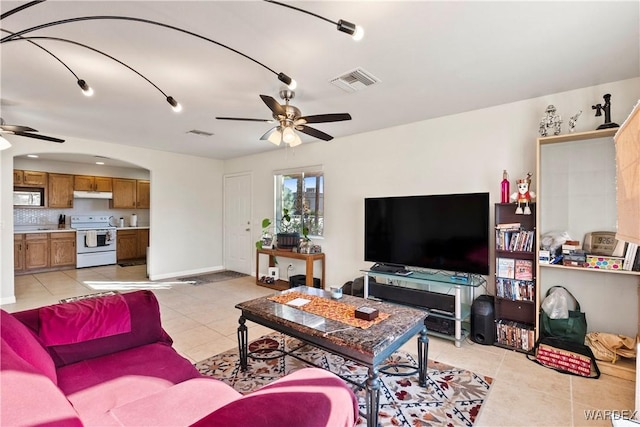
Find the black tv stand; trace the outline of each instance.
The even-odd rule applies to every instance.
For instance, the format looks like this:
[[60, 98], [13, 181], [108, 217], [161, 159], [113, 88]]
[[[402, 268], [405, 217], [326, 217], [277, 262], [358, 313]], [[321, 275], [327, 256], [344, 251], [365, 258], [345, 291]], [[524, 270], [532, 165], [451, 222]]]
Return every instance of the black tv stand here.
[[401, 274], [406, 274], [408, 271], [404, 265], [391, 264], [381, 263], [375, 263], [369, 270], [382, 273]]

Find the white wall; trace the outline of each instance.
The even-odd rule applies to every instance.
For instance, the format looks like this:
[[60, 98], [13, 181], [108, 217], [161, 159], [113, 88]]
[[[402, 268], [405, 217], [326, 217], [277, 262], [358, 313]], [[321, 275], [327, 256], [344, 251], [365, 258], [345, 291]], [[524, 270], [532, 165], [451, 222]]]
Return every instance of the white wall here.
[[13, 179], [13, 157], [31, 153], [75, 153], [100, 155], [129, 162], [149, 171], [151, 182], [151, 203], [149, 223], [151, 229], [149, 269], [152, 280], [204, 272], [222, 268], [223, 262], [222, 239], [222, 161], [94, 141], [68, 139], [64, 144], [55, 144], [7, 135], [12, 145], [10, 149], [0, 152], [0, 260], [0, 274], [2, 282], [0, 289], [0, 304], [14, 302], [13, 247], [13, 210], [12, 201]]
[[[584, 110], [575, 127], [578, 132], [594, 129], [603, 122], [602, 117], [595, 117], [590, 106], [603, 102], [602, 95], [612, 93], [612, 119], [621, 125], [640, 96], [640, 77], [460, 114], [333, 140], [329, 142], [306, 143], [294, 150], [281, 150], [225, 161], [225, 174], [251, 170], [253, 174], [253, 220], [254, 240], [259, 239], [261, 218], [273, 216], [273, 170], [322, 164], [325, 172], [325, 238], [319, 242], [327, 256], [327, 286], [339, 285], [360, 275], [359, 270], [370, 266], [363, 258], [363, 198], [371, 196], [382, 196], [478, 192], [491, 192], [491, 202], [500, 202], [500, 184], [503, 169], [507, 169], [512, 182], [530, 171], [535, 172], [535, 153], [538, 124], [548, 104], [554, 104], [565, 122], [561, 132], [568, 133], [567, 119], [578, 111]], [[637, 300], [635, 287], [627, 287], [622, 297]], [[637, 324], [637, 312], [619, 313], [628, 317], [632, 326]], [[331, 125], [317, 125], [321, 129], [331, 134]], [[304, 267], [296, 265], [296, 274], [304, 274]], [[582, 307], [588, 313], [599, 307]], [[489, 286], [493, 291], [493, 283], [489, 279]], [[597, 323], [589, 326], [599, 327]]]

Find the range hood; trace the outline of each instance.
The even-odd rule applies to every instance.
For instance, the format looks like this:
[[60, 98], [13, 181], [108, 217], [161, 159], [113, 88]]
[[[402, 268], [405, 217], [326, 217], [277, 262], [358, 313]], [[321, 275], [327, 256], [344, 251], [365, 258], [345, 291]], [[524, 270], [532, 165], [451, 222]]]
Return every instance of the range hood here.
[[84, 191], [74, 191], [74, 198], [79, 199], [112, 199], [113, 197], [112, 192], [106, 192]]

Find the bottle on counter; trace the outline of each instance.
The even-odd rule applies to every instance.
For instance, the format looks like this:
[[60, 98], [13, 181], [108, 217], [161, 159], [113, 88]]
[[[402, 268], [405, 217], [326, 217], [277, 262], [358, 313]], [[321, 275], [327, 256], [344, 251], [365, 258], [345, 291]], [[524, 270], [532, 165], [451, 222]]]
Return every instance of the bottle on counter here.
[[125, 218], [121, 217], [119, 219], [119, 227], [122, 227], [120, 228], [124, 227], [124, 219]]
[[503, 179], [501, 182], [501, 203], [509, 203], [510, 195], [510, 184], [508, 179], [508, 175], [506, 170], [503, 170]]

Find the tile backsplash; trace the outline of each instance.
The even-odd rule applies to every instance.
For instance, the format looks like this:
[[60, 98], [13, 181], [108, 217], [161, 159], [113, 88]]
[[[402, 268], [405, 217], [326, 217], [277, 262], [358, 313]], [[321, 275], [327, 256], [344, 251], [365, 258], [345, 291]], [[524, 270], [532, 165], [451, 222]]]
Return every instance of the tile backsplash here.
[[61, 214], [66, 216], [66, 227], [70, 227], [70, 216], [75, 215], [97, 215], [112, 216], [111, 224], [117, 226], [117, 222], [120, 217], [124, 218], [125, 226], [129, 226], [131, 214], [136, 214], [138, 218], [137, 222], [137, 226], [149, 226], [149, 209], [130, 210], [124, 209], [109, 209], [109, 200], [93, 199], [74, 199], [74, 208], [66, 209], [28, 208], [14, 208], [14, 226], [57, 226], [59, 217]]

